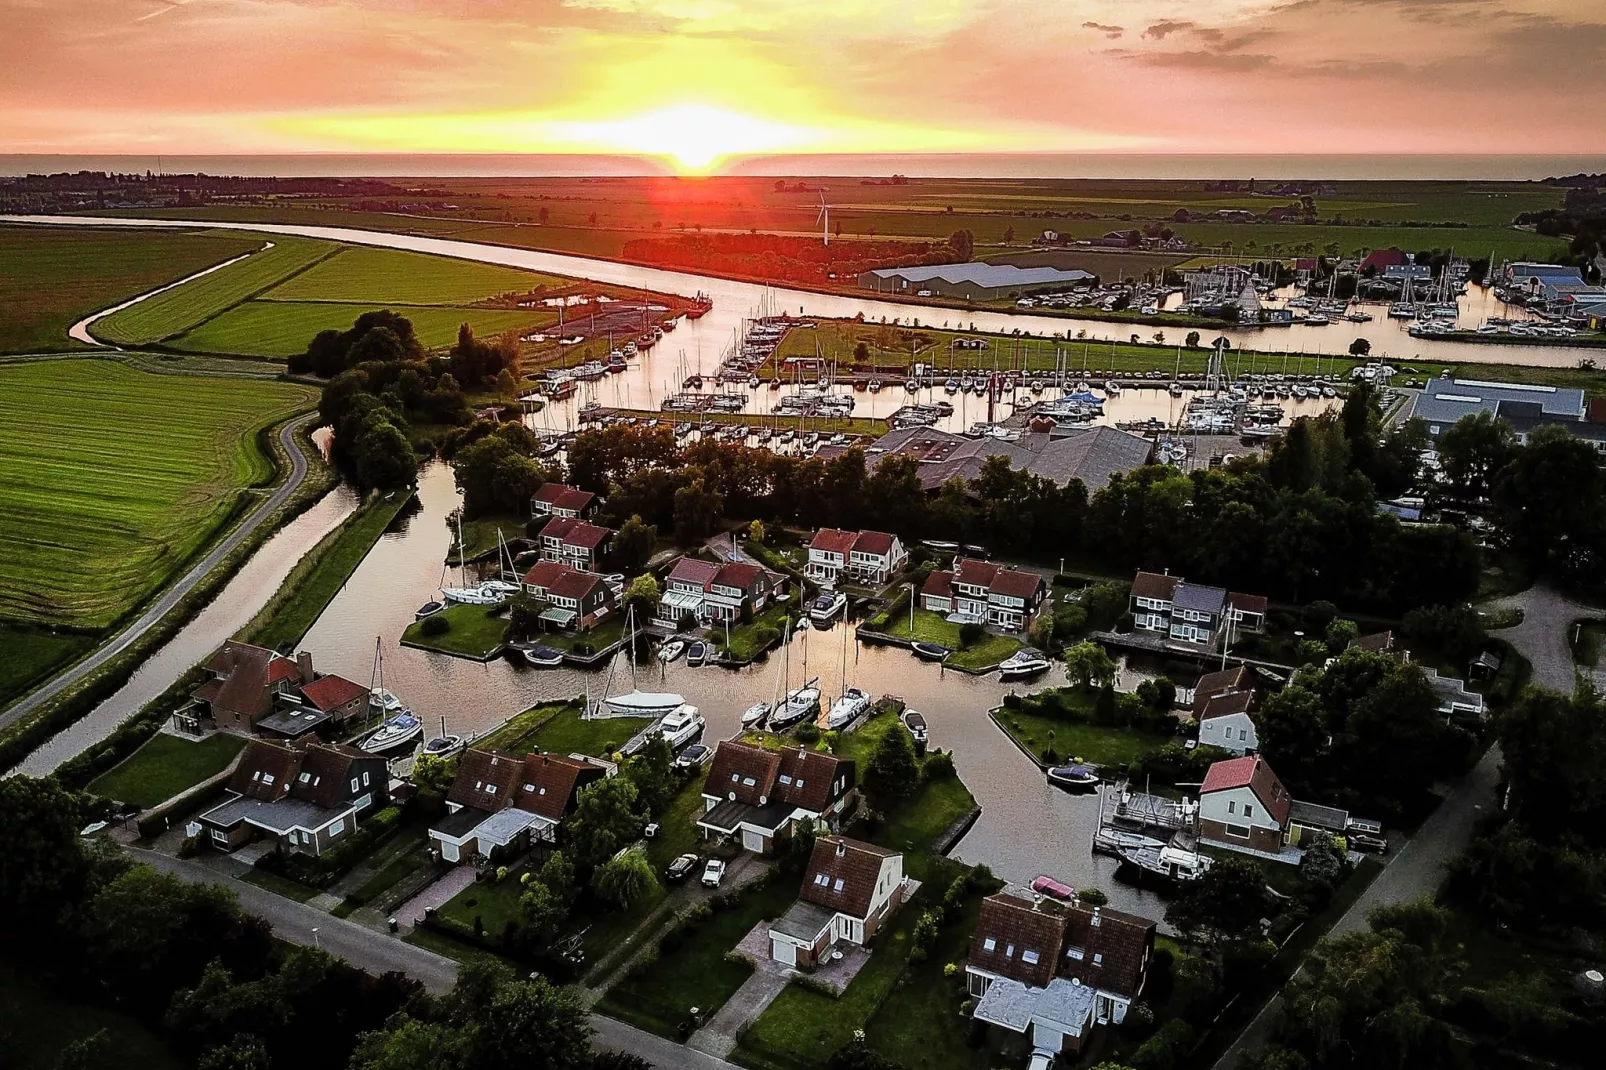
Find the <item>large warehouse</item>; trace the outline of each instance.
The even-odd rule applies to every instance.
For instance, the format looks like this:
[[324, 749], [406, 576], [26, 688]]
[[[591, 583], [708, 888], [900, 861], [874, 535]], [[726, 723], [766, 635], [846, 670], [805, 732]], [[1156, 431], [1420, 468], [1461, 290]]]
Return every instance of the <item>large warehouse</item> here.
[[1085, 271], [1042, 267], [1023, 268], [1015, 265], [970, 262], [966, 263], [877, 269], [861, 273], [858, 284], [863, 288], [888, 294], [949, 297], [977, 301], [998, 300], [1046, 290], [1065, 289], [1093, 280], [1095, 276]]

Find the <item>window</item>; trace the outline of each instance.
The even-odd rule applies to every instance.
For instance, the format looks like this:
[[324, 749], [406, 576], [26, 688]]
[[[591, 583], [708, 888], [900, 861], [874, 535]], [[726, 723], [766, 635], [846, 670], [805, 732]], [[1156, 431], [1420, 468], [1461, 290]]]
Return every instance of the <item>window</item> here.
[[1224, 827], [1226, 834], [1234, 837], [1248, 839], [1251, 833], [1251, 829], [1247, 826], [1232, 824], [1226, 824]]
[[1236, 814], [1237, 810], [1237, 805], [1236, 801], [1228, 800], [1228, 814]]
[[984, 940], [984, 951], [991, 952], [995, 951], [997, 946], [995, 938], [989, 937]]
[[494, 784], [487, 784], [485, 789], [486, 793], [492, 795], [496, 794], [498, 785]]
[[824, 887], [829, 884], [830, 878], [824, 872], [816, 874], [814, 881], [816, 886]]
[[833, 889], [837, 893], [842, 893], [844, 886], [844, 882], [842, 878], [836, 878]]
[[1013, 958], [1015, 949], [1014, 944], [1008, 944], [1005, 953], [1006, 958]]
[[1252, 818], [1253, 814], [1253, 806], [1246, 804], [1244, 808], [1244, 817], [1247, 819]]
[[353, 793], [357, 792], [359, 789], [359, 778], [353, 778], [350, 783], [351, 789]]
[[792, 778], [788, 775], [781, 775], [779, 778], [779, 782], [784, 785], [790, 785], [792, 782]]
[[1095, 953], [1093, 957], [1093, 964], [1096, 966], [1102, 965], [1102, 953]]
[[263, 773], [259, 770], [253, 774], [251, 779], [254, 781], [259, 781], [262, 777]]
[[527, 793], [533, 791], [535, 786], [533, 784], [527, 783], [523, 785], [523, 790]]
[[802, 778], [798, 778], [794, 785], [800, 789], [804, 786], [804, 781]]
[[274, 783], [274, 776], [267, 773], [262, 773], [262, 783], [266, 785], [270, 785]]
[[732, 772], [731, 777], [731, 782], [738, 782], [740, 779], [740, 774]]
[[1238, 737], [1240, 741], [1247, 741], [1247, 728], [1240, 728], [1238, 731]]
[[309, 782], [311, 778], [310, 772], [302, 772], [299, 776], [299, 782], [304, 784]]
[[1084, 952], [1079, 948], [1069, 948], [1066, 953], [1067, 957], [1075, 961], [1081, 961], [1084, 957]]
[[362, 786], [367, 786], [370, 781], [370, 772], [364, 771], [361, 777]]
[[755, 786], [756, 782], [753, 777], [746, 777], [742, 779], [742, 785], [750, 787]]
[[1034, 965], [1038, 963], [1039, 959], [1038, 953], [1033, 950], [1023, 950], [1021, 957], [1022, 962], [1030, 965]]
[[336, 820], [330, 828], [328, 835], [332, 838], [338, 836], [344, 831], [345, 825], [344, 818]]

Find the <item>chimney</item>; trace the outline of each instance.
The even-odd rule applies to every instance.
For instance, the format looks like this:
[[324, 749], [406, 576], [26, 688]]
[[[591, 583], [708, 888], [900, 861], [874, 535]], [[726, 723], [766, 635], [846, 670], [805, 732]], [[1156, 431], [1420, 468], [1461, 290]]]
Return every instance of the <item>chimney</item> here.
[[1101, 924], [1100, 906], [1094, 906], [1091, 921], [1091, 925], [1098, 928]]
[[843, 857], [846, 853], [846, 847], [845, 842], [839, 840], [836, 845], [836, 853], [837, 857]]
[[296, 660], [302, 684], [311, 683], [315, 678], [310, 652], [303, 651], [296, 654]]

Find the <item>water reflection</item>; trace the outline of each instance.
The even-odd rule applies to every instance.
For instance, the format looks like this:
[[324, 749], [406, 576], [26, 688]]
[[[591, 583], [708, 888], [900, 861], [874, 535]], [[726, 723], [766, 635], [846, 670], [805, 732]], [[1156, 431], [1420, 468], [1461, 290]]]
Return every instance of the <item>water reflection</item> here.
[[[1113, 860], [1091, 856], [1088, 848], [1097, 820], [1098, 796], [1073, 797], [1048, 786], [1039, 771], [990, 720], [987, 713], [1009, 690], [996, 679], [941, 671], [900, 649], [863, 646], [853, 641], [850, 624], [840, 622], [827, 631], [804, 629], [791, 637], [790, 678], [795, 682], [816, 675], [829, 698], [846, 684], [900, 696], [927, 717], [934, 745], [954, 751], [957, 769], [983, 808], [982, 817], [953, 853], [967, 862], [985, 862], [1006, 878], [1028, 881], [1039, 873], [1055, 873], [1079, 887], [1096, 883], [1109, 889], [1117, 906], [1158, 917], [1162, 909], [1151, 893], [1115, 884]], [[449, 469], [436, 463], [420, 474], [421, 509], [398, 530], [385, 535], [303, 641], [319, 668], [368, 683], [377, 639], [383, 652], [385, 682], [436, 729], [443, 718], [449, 731], [481, 733], [537, 702], [603, 691], [607, 671], [539, 670], [505, 660], [479, 663], [399, 646], [397, 640], [418, 607], [436, 593], [449, 540], [445, 519], [460, 501]], [[708, 722], [708, 740], [734, 735], [743, 709], [775, 695], [781, 658], [778, 650], [766, 661], [738, 671], [651, 662], [636, 669], [643, 689], [677, 691], [699, 706]], [[629, 660], [621, 653], [613, 668], [613, 689], [631, 688]], [[1141, 670], [1135, 668], [1125, 681], [1131, 687]], [[1039, 686], [1060, 682], [1056, 673]]]

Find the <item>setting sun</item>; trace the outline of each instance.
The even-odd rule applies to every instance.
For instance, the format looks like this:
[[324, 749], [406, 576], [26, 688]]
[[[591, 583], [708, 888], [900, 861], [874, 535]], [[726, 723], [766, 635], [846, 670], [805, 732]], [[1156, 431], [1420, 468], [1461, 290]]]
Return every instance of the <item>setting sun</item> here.
[[720, 108], [696, 104], [669, 107], [630, 118], [615, 120], [564, 122], [552, 124], [554, 134], [562, 140], [597, 151], [666, 157], [682, 172], [704, 173], [731, 156], [793, 151], [803, 148], [814, 139], [811, 131]]

